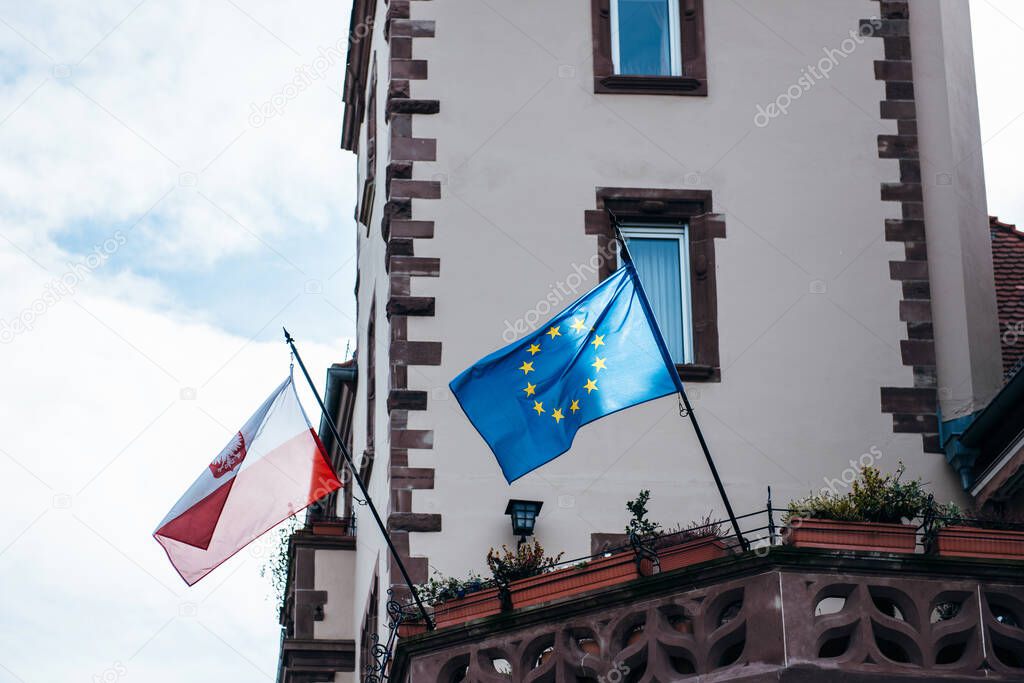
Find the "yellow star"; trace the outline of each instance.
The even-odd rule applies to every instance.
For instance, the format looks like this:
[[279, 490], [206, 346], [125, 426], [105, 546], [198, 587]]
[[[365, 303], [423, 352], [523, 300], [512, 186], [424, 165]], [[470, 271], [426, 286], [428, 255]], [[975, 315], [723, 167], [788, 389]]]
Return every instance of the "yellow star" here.
[[558, 326], [553, 326], [545, 333], [553, 339], [557, 336], [561, 336]]
[[538, 402], [536, 401], [535, 400], [533, 409], [537, 412], [538, 415], [543, 414], [545, 411], [542, 402]]
[[527, 397], [533, 396], [535, 393], [536, 385], [532, 384], [533, 383], [528, 383], [528, 384], [523, 391], [525, 392]]
[[588, 394], [594, 390], [598, 389], [596, 381], [593, 379], [588, 379], [584, 387], [588, 392]]
[[596, 361], [591, 365], [596, 368], [595, 372], [598, 372], [603, 369], [607, 369], [605, 364], [606, 358], [596, 357]]
[[531, 355], [535, 355], [536, 353], [540, 352], [541, 348], [538, 344], [531, 344], [528, 350]]
[[572, 400], [570, 407], [571, 412], [574, 413], [580, 410], [579, 404], [579, 400]]
[[528, 374], [534, 370], [532, 362], [526, 362], [524, 361], [523, 365], [517, 369], [523, 370], [524, 374]]
[[595, 350], [600, 346], [606, 344], [603, 340], [604, 336], [602, 335], [595, 335], [595, 337], [591, 343], [595, 346]]
[[571, 326], [571, 329], [578, 333], [583, 331], [585, 328], [584, 318], [577, 318]]
[[553, 419], [556, 421], [556, 424], [560, 422], [564, 417], [563, 413], [562, 413], [561, 409], [555, 409], [552, 414]]

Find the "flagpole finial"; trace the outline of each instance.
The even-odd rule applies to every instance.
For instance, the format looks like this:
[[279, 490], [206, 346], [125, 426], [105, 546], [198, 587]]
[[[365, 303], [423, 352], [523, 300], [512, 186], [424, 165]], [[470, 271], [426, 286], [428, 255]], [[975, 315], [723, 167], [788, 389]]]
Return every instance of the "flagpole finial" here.
[[294, 340], [288, 331], [285, 327], [282, 327], [282, 328], [285, 338], [286, 343], [287, 343], [291, 344]]

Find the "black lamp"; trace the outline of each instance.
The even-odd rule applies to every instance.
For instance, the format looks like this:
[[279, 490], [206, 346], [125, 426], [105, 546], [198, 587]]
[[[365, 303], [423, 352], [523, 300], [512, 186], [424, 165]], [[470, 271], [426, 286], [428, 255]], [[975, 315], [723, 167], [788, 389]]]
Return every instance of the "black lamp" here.
[[537, 516], [543, 504], [541, 501], [533, 501], [513, 499], [508, 502], [505, 513], [510, 516], [514, 535], [520, 536], [519, 545], [525, 543], [528, 536], [533, 536]]

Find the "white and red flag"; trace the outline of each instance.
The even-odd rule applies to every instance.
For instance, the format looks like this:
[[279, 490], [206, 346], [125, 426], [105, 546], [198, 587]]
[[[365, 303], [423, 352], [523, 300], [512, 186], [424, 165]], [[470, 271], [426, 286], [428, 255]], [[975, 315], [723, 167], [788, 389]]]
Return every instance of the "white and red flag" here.
[[153, 535], [165, 550], [172, 564], [188, 585], [192, 585], [259, 536], [290, 516], [342, 486], [329, 462], [323, 446], [301, 407], [290, 376], [267, 399], [196, 480], [161, 522]]

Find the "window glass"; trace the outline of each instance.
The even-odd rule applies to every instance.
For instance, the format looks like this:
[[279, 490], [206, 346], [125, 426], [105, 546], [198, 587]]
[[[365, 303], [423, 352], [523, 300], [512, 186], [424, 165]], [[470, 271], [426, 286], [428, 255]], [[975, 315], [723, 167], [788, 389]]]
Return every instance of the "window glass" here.
[[678, 3], [674, 0], [612, 0], [612, 21], [614, 58], [617, 73], [625, 75], [645, 75], [666, 76], [679, 75], [678, 62]]
[[623, 234], [627, 241], [629, 251], [673, 361], [678, 364], [692, 363], [691, 325], [685, 233], [674, 231], [659, 234], [659, 231], [623, 228]]

